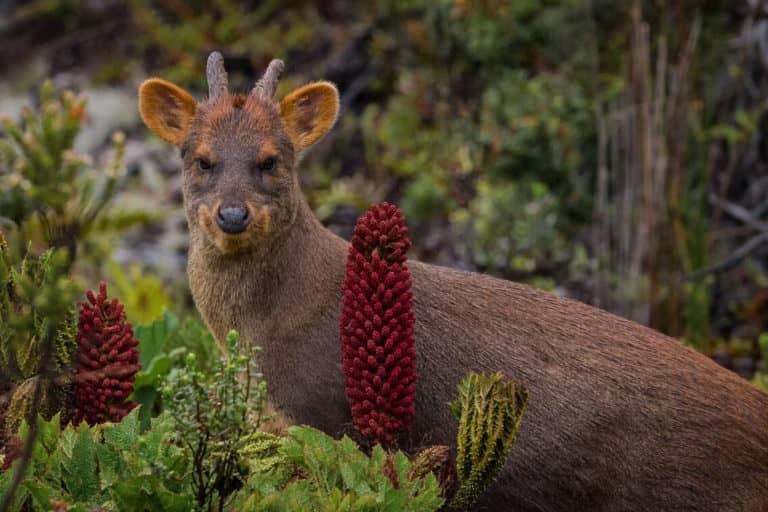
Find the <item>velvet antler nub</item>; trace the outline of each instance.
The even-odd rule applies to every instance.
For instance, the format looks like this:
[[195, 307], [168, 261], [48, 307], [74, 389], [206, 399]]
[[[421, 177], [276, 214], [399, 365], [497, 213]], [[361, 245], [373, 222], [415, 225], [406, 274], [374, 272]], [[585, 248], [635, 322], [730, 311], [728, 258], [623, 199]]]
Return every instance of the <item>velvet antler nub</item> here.
[[228, 77], [224, 65], [222, 53], [215, 51], [208, 56], [206, 74], [209, 87], [209, 98], [215, 98], [224, 95], [228, 93]]
[[263, 97], [264, 99], [271, 100], [275, 93], [281, 75], [285, 69], [285, 65], [283, 61], [278, 59], [273, 59], [268, 66], [267, 69], [261, 78], [255, 85], [251, 94]]

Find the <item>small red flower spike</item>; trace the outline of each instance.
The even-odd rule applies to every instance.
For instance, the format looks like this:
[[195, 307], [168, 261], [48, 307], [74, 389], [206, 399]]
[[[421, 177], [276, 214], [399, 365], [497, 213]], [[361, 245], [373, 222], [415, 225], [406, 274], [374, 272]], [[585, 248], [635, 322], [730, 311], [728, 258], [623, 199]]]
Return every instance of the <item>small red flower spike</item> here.
[[132, 393], [135, 376], [141, 367], [138, 363], [138, 340], [134, 337], [132, 326], [126, 319], [123, 305], [116, 299], [107, 300], [106, 284], [101, 281], [97, 297], [91, 290], [86, 293], [88, 301], [83, 301], [80, 308], [77, 341], [77, 355], [75, 363], [75, 378], [73, 402], [73, 417], [75, 425], [85, 420], [90, 425], [109, 421], [118, 422], [137, 405], [126, 398]]
[[414, 402], [416, 386], [414, 336], [415, 315], [412, 310], [412, 297], [410, 273], [406, 264], [406, 253], [410, 245], [402, 212], [395, 206], [385, 202], [371, 207], [357, 222], [352, 239], [347, 262], [340, 327], [342, 348], [342, 362], [354, 425], [364, 436], [379, 444], [391, 444], [399, 433], [409, 427], [415, 414]]

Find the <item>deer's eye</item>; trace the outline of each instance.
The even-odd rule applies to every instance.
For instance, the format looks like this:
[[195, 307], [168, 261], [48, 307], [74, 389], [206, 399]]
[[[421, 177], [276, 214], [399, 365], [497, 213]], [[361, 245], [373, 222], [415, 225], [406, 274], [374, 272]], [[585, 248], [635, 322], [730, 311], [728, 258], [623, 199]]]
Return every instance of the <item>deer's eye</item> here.
[[276, 167], [276, 158], [272, 157], [267, 157], [258, 164], [259, 170], [263, 172], [273, 172]]
[[199, 169], [200, 170], [204, 172], [210, 171], [212, 169], [212, 165], [209, 160], [208, 160], [204, 158], [198, 158], [197, 161], [197, 165]]

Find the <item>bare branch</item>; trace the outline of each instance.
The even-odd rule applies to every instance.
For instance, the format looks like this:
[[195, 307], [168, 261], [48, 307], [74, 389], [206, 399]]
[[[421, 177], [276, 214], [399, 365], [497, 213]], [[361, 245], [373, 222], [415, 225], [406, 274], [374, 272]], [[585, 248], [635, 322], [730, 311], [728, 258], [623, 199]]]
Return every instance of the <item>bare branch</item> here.
[[710, 274], [718, 273], [729, 270], [734, 267], [765, 243], [768, 243], [768, 231], [767, 231], [753, 237], [738, 248], [729, 256], [722, 261], [714, 265], [696, 271], [686, 277], [687, 281], [696, 281], [701, 279]]
[[755, 217], [750, 211], [743, 207], [720, 198], [715, 193], [709, 193], [709, 202], [719, 208], [733, 218], [760, 232], [768, 232], [768, 223], [765, 222]]

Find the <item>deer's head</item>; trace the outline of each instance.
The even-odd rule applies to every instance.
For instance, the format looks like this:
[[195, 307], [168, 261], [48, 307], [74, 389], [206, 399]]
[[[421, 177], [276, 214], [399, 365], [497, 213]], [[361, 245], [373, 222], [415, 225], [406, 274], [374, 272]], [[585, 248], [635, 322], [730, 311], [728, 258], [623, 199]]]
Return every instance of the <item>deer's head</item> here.
[[183, 190], [185, 207], [193, 239], [223, 254], [248, 252], [288, 233], [295, 218], [302, 198], [296, 168], [301, 156], [333, 126], [339, 111], [338, 90], [329, 82], [310, 83], [290, 93], [278, 103], [273, 98], [284, 63], [274, 59], [249, 94], [230, 94], [221, 54], [213, 52], [206, 65], [210, 97], [200, 102], [175, 84], [155, 77], [146, 81], [139, 88], [139, 110], [146, 125], [159, 136], [179, 147], [183, 161]]

